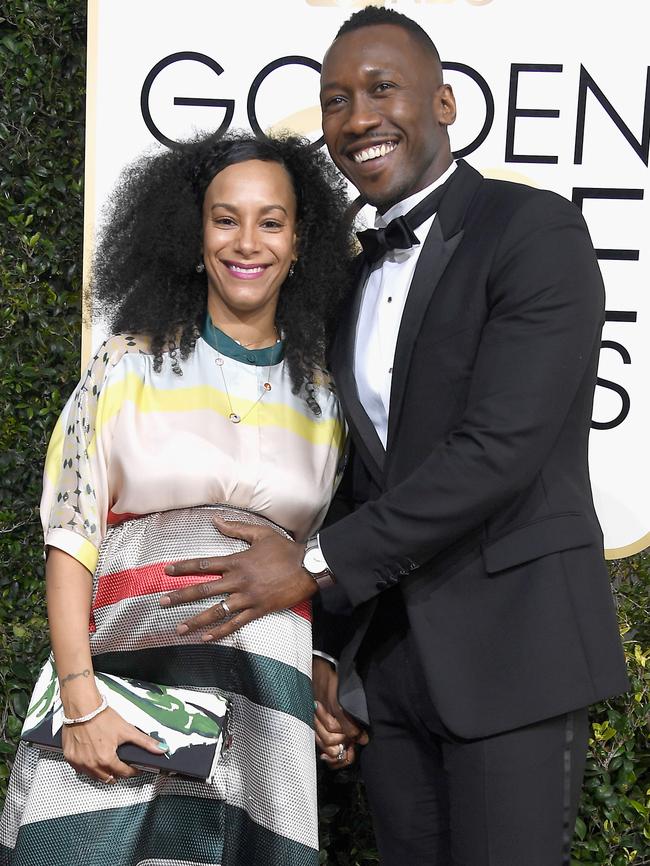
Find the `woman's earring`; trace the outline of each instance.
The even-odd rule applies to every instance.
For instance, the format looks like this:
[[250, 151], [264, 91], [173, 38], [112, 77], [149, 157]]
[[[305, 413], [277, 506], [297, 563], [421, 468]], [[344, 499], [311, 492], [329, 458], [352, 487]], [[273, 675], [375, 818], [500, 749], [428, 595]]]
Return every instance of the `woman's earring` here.
[[205, 266], [203, 262], [199, 262], [196, 266], [195, 269], [198, 274], [203, 273], [205, 269]]
[[295, 261], [291, 263], [288, 273], [289, 278], [293, 277], [295, 270], [295, 266], [296, 262]]

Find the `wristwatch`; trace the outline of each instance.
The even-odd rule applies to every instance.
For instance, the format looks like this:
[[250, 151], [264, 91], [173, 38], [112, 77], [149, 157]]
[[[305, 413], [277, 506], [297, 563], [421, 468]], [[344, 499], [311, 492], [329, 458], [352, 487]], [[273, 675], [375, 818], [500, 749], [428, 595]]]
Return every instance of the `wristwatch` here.
[[305, 546], [305, 550], [302, 561], [302, 566], [307, 572], [316, 582], [320, 590], [328, 588], [334, 585], [335, 581], [332, 573], [329, 569], [321, 551], [317, 535], [307, 540]]

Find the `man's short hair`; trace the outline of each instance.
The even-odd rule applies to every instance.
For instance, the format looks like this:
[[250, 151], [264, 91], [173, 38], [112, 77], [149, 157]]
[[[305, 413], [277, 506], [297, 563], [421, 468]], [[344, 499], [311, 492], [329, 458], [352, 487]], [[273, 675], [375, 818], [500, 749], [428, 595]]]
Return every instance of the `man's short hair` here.
[[428, 34], [418, 23], [405, 15], [394, 10], [383, 7], [367, 6], [353, 14], [343, 23], [335, 36], [335, 40], [349, 32], [355, 31], [364, 27], [387, 24], [400, 27], [410, 33], [432, 57], [439, 65], [441, 61], [438, 50]]

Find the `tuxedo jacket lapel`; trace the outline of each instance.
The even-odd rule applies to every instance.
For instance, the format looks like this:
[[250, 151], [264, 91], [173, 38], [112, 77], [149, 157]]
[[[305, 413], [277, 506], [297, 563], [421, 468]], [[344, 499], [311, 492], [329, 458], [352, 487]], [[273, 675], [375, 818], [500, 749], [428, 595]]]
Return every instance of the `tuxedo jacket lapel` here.
[[401, 411], [412, 352], [428, 305], [439, 281], [462, 238], [463, 232], [459, 231], [446, 242], [443, 238], [440, 221], [436, 218], [428, 235], [419, 258], [409, 291], [400, 326], [394, 359], [390, 402], [388, 440], [389, 446]]
[[375, 429], [360, 400], [354, 374], [354, 363], [356, 328], [364, 287], [370, 268], [361, 260], [355, 293], [344, 320], [339, 328], [332, 352], [332, 366], [338, 394], [347, 421], [351, 429], [355, 443], [377, 484], [381, 485], [385, 455], [384, 447]]
[[423, 321], [425, 312], [437, 286], [450, 260], [461, 242], [463, 235], [462, 226], [466, 212], [483, 179], [481, 175], [461, 160], [451, 180], [449, 188], [442, 201], [435, 219], [422, 248], [409, 291], [400, 326], [393, 365], [388, 432], [389, 449], [395, 434], [404, 398], [410, 363], [415, 343]]

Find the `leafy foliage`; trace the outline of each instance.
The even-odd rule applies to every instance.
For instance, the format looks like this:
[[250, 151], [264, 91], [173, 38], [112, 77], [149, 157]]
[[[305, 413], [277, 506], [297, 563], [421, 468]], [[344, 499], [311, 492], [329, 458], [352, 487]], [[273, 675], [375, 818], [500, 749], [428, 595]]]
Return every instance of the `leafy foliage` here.
[[[47, 650], [40, 526], [37, 511], [46, 441], [58, 415], [78, 376], [80, 321], [85, 48], [84, 4], [71, 0], [4, 0], [0, 20], [0, 79], [4, 85], [0, 107], [0, 397], [0, 793], [4, 793], [13, 754], [34, 679]], [[612, 569], [632, 683], [630, 694], [596, 707], [592, 713], [592, 739], [585, 786], [573, 854], [575, 866], [642, 866], [650, 863], [650, 761], [647, 724], [650, 711], [650, 616], [648, 609], [650, 558], [647, 554], [615, 564]], [[321, 773], [321, 862], [333, 866], [364, 866], [378, 862], [362, 785], [354, 770], [343, 774]]]
[[650, 613], [648, 607], [650, 584], [650, 554], [646, 554], [613, 564], [612, 572], [617, 595], [620, 621], [631, 684], [630, 692], [616, 700], [598, 705], [592, 712], [592, 734], [580, 815], [576, 826], [575, 859], [577, 863], [593, 866], [624, 866], [650, 863], [650, 742], [648, 735], [650, 719]]
[[40, 495], [43, 456], [50, 431], [77, 376], [79, 352], [79, 312], [82, 215], [83, 98], [85, 79], [85, 23], [78, 2], [4, 0], [0, 22], [0, 80], [4, 83], [0, 108], [0, 414], [0, 717], [4, 739], [0, 744], [0, 785], [8, 776], [8, 763], [32, 687], [34, 671], [46, 651], [47, 640], [42, 578], [42, 549], [37, 507]]

